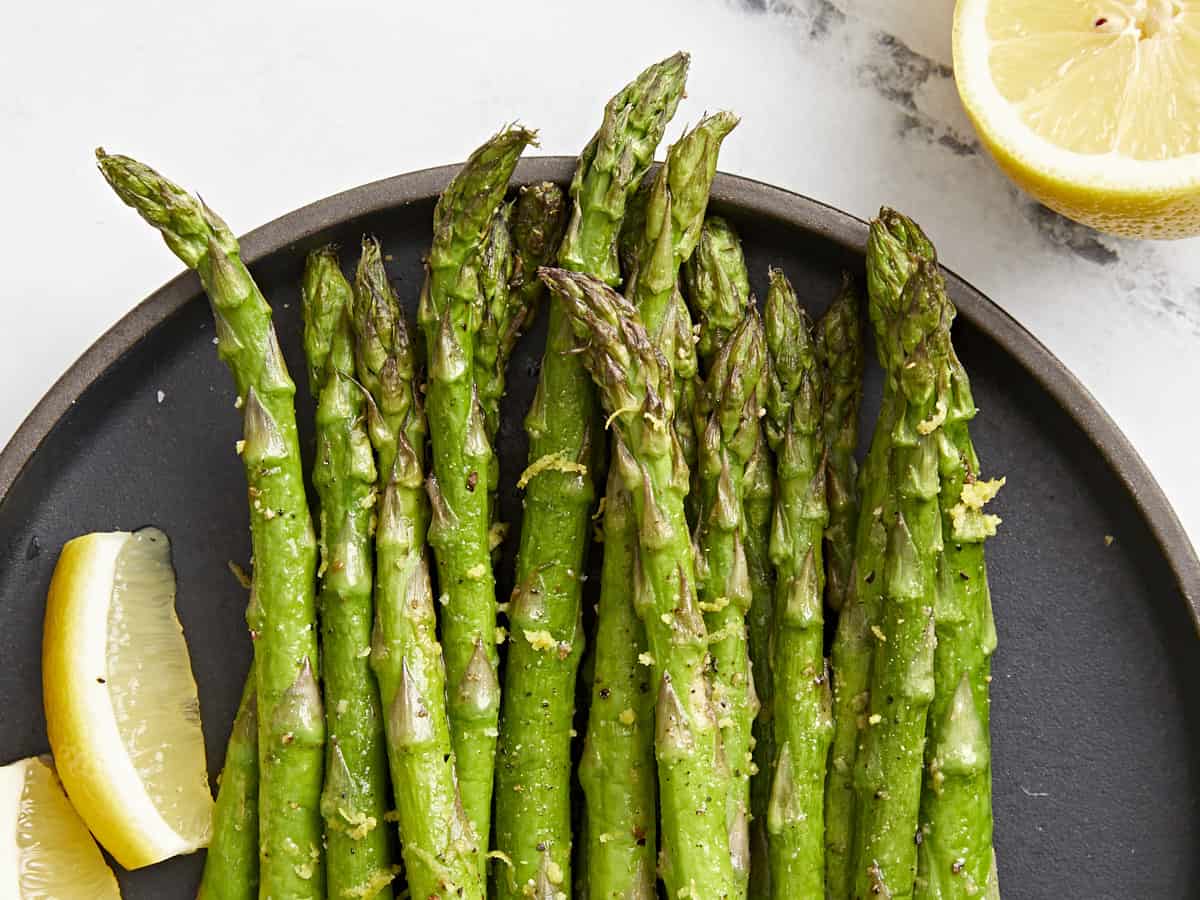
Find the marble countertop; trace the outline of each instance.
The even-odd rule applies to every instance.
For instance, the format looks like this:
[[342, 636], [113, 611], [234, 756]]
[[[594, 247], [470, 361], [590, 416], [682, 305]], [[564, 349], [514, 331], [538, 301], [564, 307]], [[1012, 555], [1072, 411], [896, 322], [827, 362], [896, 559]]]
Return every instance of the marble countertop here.
[[1196, 543], [1200, 543], [1200, 482], [1191, 471], [1200, 429], [1193, 392], [1200, 384], [1200, 241], [1151, 244], [1111, 239], [1063, 220], [1016, 191], [981, 152], [958, 103], [947, 55], [952, 0], [648, 0], [476, 3], [448, 0], [438, 4], [273, 2], [249, 3], [78, 5], [55, 1], [17, 6], [6, 15], [7, 48], [0, 58], [0, 114], [1, 244], [9, 250], [0, 295], [0, 441], [10, 433], [74, 358], [134, 304], [180, 269], [179, 264], [111, 194], [93, 170], [91, 150], [97, 144], [145, 158], [204, 194], [240, 232], [306, 203], [370, 180], [461, 158], [498, 125], [517, 118], [540, 129], [542, 153], [575, 153], [593, 132], [602, 100], [647, 63], [682, 47], [694, 54], [689, 93], [671, 134], [707, 109], [733, 108], [743, 122], [722, 153], [722, 169], [772, 182], [865, 217], [885, 202], [908, 211], [935, 236], [943, 261], [988, 294], [1044, 342], [1083, 381], [1130, 437], [1164, 488]]

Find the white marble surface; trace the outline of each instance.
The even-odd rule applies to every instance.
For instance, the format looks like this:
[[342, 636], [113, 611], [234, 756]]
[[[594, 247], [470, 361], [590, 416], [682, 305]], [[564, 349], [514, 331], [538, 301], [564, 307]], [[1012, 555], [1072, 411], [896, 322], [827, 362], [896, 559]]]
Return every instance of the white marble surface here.
[[544, 153], [575, 153], [594, 129], [602, 100], [647, 62], [683, 47], [694, 54], [689, 94], [672, 133], [707, 109], [731, 107], [744, 118], [722, 155], [722, 169], [776, 183], [867, 217], [884, 201], [911, 212], [935, 236], [945, 262], [980, 287], [1042, 339], [1089, 387], [1137, 445], [1195, 539], [1200, 543], [1200, 482], [1191, 471], [1200, 432], [1195, 393], [1200, 384], [1200, 241], [1144, 245], [1102, 237], [1046, 213], [1009, 185], [977, 147], [957, 101], [947, 61], [951, 0], [832, 0], [532, 2], [346, 3], [259, 2], [76, 4], [52, 0], [8, 9], [0, 68], [0, 190], [5, 271], [0, 286], [0, 439], [9, 434], [71, 361], [131, 306], [179, 270], [179, 264], [111, 194], [92, 168], [91, 149], [98, 144], [139, 156], [201, 191], [238, 230], [247, 230], [297, 206], [369, 180], [461, 158], [499, 124], [517, 118], [539, 128]]

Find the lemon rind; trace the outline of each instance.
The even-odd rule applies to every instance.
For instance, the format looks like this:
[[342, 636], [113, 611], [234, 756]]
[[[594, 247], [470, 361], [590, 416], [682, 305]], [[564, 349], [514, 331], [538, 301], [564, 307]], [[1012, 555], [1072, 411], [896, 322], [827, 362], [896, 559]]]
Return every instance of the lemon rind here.
[[[156, 808], [125, 749], [107, 689], [107, 620], [117, 556], [131, 535], [127, 531], [87, 534], [66, 544], [54, 573], [48, 597], [43, 655], [44, 691], [47, 725], [58, 772], [69, 798], [99, 842], [127, 869], [140, 868], [198, 848], [175, 832]], [[88, 599], [97, 591], [104, 591], [103, 602]]]
[[960, 0], [956, 7], [954, 21], [954, 65], [961, 96], [969, 114], [992, 151], [1006, 156], [1010, 162], [1034, 173], [1042, 180], [1053, 182], [1071, 191], [1103, 192], [1110, 195], [1134, 198], [1190, 191], [1200, 188], [1200, 152], [1165, 160], [1137, 160], [1114, 153], [1093, 155], [1078, 153], [1059, 146], [1036, 133], [1021, 119], [1013, 105], [998, 90], [992, 77], [989, 62], [990, 46], [986, 26], [986, 16], [989, 0]]

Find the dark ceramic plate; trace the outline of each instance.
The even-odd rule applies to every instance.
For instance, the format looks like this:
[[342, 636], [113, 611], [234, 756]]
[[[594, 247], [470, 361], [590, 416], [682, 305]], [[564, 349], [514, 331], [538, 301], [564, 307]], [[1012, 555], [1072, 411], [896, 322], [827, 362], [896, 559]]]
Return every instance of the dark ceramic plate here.
[[[1043, 346], [988, 300], [952, 274], [948, 284], [960, 312], [954, 335], [982, 410], [972, 430], [987, 472], [1009, 477], [995, 505], [1005, 524], [988, 549], [999, 642], [992, 684], [996, 843], [1006, 898], [1148, 898], [1196, 896], [1200, 865], [1200, 659], [1196, 642], [1200, 563], [1159, 489], [1129, 444], [1086, 391]], [[43, 599], [61, 544], [81, 532], [159, 525], [174, 541], [180, 615], [190, 643], [213, 774], [218, 770], [250, 651], [243, 620], [244, 592], [229, 573], [227, 560], [247, 562], [248, 541], [242, 470], [233, 451], [240, 429], [231, 380], [215, 356], [209, 310], [193, 274], [169, 282], [114, 327], [50, 391], [0, 456], [0, 762], [47, 751], [39, 665]], [[306, 251], [324, 241], [339, 241], [349, 267], [363, 232], [383, 239], [391, 275], [406, 303], [415, 305], [435, 198], [456, 169], [446, 167], [393, 178], [321, 201], [256, 230], [242, 242], [246, 260], [275, 309], [281, 340], [293, 372], [303, 372], [297, 287]], [[742, 178], [718, 176], [712, 206], [740, 228], [760, 297], [768, 264], [783, 266], [814, 314], [828, 304], [842, 269], [860, 270], [867, 228], [857, 219], [801, 197]], [[536, 329], [519, 347], [499, 441], [504, 473], [503, 514], [519, 524], [521, 502], [512, 486], [526, 459], [521, 419], [531, 395], [544, 334]], [[199, 854], [120, 876], [126, 898], [192, 897], [203, 859]], [[516, 181], [569, 180], [573, 162], [562, 157], [523, 161]], [[863, 429], [869, 429], [878, 403], [879, 371], [870, 371]], [[301, 429], [311, 428], [311, 400], [300, 390]], [[501, 588], [510, 580], [510, 558], [502, 567]]]

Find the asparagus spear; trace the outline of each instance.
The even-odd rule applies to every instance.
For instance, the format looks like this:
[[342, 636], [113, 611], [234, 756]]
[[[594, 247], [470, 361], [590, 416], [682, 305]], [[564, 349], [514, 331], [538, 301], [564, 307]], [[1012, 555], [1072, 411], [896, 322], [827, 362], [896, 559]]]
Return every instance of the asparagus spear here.
[[431, 434], [433, 473], [427, 482], [433, 511], [428, 539], [434, 550], [445, 604], [442, 624], [448, 687], [450, 724], [463, 806], [479, 840], [486, 845], [490, 831], [491, 805], [500, 702], [497, 672], [495, 587], [491, 565], [490, 512], [487, 485], [493, 455], [478, 394], [475, 359], [476, 337], [483, 315], [478, 256], [522, 149], [533, 140], [533, 133], [517, 127], [504, 130], [475, 151], [439, 199], [434, 215], [434, 235], [418, 315], [425, 336], [429, 361], [427, 401], [430, 419], [438, 424]]
[[264, 896], [319, 897], [325, 895], [320, 808], [325, 737], [323, 709], [315, 672], [317, 661], [314, 588], [317, 551], [306, 496], [296, 430], [293, 381], [288, 374], [271, 320], [271, 310], [240, 258], [237, 240], [222, 220], [198, 200], [138, 161], [97, 150], [98, 167], [120, 198], [161, 232], [168, 246], [186, 265], [196, 270], [210, 299], [218, 336], [218, 351], [232, 372], [244, 418], [244, 439], [239, 448], [248, 483], [254, 565], [252, 599], [246, 616], [255, 644], [260, 770], [260, 891]]
[[208, 847], [197, 900], [253, 900], [258, 897], [258, 726], [254, 668], [248, 675], [227, 747], [224, 766], [219, 779], [219, 788], [213, 814], [213, 835]]
[[377, 685], [365, 653], [370, 647], [373, 615], [371, 521], [374, 515], [376, 470], [365, 422], [363, 394], [354, 381], [354, 340], [351, 327], [352, 288], [341, 271], [336, 248], [330, 245], [309, 253], [302, 286], [302, 306], [312, 391], [317, 398], [316, 425], [317, 454], [312, 477], [320, 502], [321, 565], [319, 569], [322, 642], [324, 650], [324, 702], [328, 739], [321, 810], [325, 821], [328, 890], [330, 894], [391, 898], [391, 851], [383, 819], [387, 806], [386, 755]]
[[829, 523], [825, 531], [826, 599], [831, 609], [838, 611], [842, 609], [849, 586], [853, 561], [855, 531], [858, 514], [856, 489], [857, 467], [855, 456], [858, 440], [858, 418], [863, 388], [863, 334], [858, 296], [847, 274], [837, 297], [816, 326], [816, 349], [823, 376], [823, 432], [825, 444], [825, 470]]
[[727, 820], [737, 873], [744, 893], [749, 873], [749, 794], [752, 769], [752, 728], [759, 708], [748, 651], [746, 619], [752, 599], [749, 567], [743, 542], [744, 528], [743, 508], [745, 467], [757, 447], [760, 429], [759, 412], [766, 394], [762, 380], [767, 357], [761, 319], [752, 306], [715, 358], [700, 396], [700, 420], [707, 419], [699, 446], [699, 519], [696, 531], [698, 594], [709, 635], [713, 668], [712, 689], [726, 757], [733, 783], [727, 802]]
[[776, 570], [775, 637], [773, 660], [776, 753], [768, 812], [771, 882], [775, 897], [819, 897], [824, 895], [823, 793], [826, 758], [832, 732], [829, 688], [823, 651], [822, 566], [821, 539], [827, 519], [821, 426], [821, 375], [810, 323], [783, 271], [772, 268], [765, 312], [767, 338], [772, 360], [767, 409], [767, 436], [775, 452], [778, 490], [770, 543], [770, 556]]
[[[739, 238], [731, 226], [720, 216], [708, 216], [703, 222], [694, 253], [684, 266], [684, 279], [693, 316], [698, 326], [693, 354], [706, 371], [711, 367], [717, 353], [744, 317], [747, 306], [751, 301], [748, 275]], [[706, 422], [698, 420], [696, 378], [684, 379], [681, 367], [677, 366], [677, 429], [685, 456], [693, 475], [693, 486], [687, 501], [689, 523], [695, 528], [698, 519], [700, 490], [697, 462], [698, 433], [703, 431]]]
[[507, 366], [518, 339], [534, 318], [544, 287], [536, 276], [537, 268], [553, 259], [560, 243], [565, 222], [565, 197], [556, 183], [544, 182], [520, 188], [516, 201], [502, 206], [495, 219], [484, 247], [481, 271], [486, 305], [476, 345], [476, 362], [480, 396], [490, 437], [494, 441], [500, 426], [500, 402], [505, 390]]
[[387, 751], [408, 887], [414, 897], [483, 898], [482, 849], [460, 805], [445, 699], [445, 677], [424, 543], [429, 520], [423, 470], [427, 426], [420, 398], [417, 358], [401, 308], [384, 271], [379, 243], [365, 238], [355, 281], [356, 365], [360, 381], [367, 389], [367, 423], [383, 479], [376, 535], [375, 617], [370, 663], [378, 682], [387, 739]]
[[[835, 898], [850, 896], [854, 874], [851, 868], [858, 814], [853, 775], [867, 718], [874, 638], [871, 627], [877, 620], [882, 593], [888, 522], [896, 516], [888, 489], [893, 428], [903, 402], [890, 379], [885, 379], [881, 409], [866, 461], [859, 473], [860, 512], [855, 532], [855, 548], [848, 593], [839, 617], [832, 652], [834, 729], [826, 791], [826, 875], [828, 895]], [[867, 249], [868, 310], [875, 327], [877, 355], [886, 369], [892, 364], [892, 348], [879, 336], [886, 333], [883, 319], [900, 308], [900, 297], [918, 259], [934, 259], [933, 247], [913, 223], [886, 210], [871, 225]]]
[[[530, 444], [523, 521], [511, 618], [513, 637], [509, 650], [504, 759], [498, 770], [500, 848], [512, 862], [511, 877], [498, 878], [501, 897], [511, 897], [544, 884], [563, 891], [571, 884], [570, 747], [576, 675], [583, 644], [581, 621], [581, 579], [589, 537], [589, 517], [595, 490], [594, 465], [600, 446], [594, 388], [574, 350], [576, 343], [569, 318], [559, 303], [550, 306], [546, 348], [537, 390], [525, 422]], [[558, 256], [560, 264], [618, 283], [617, 242], [627, 200], [647, 171], [654, 151], [682, 93], [688, 57], [678, 54], [647, 69], [608, 102], [601, 127], [582, 153], [571, 187], [572, 213]]]
[[[485, 302], [484, 315], [476, 342], [476, 363], [480, 402], [483, 409], [488, 436], [494, 447], [500, 431], [500, 403], [504, 393], [508, 363], [520, 335], [533, 318], [544, 287], [536, 276], [536, 267], [552, 259], [557, 250], [565, 223], [565, 204], [563, 192], [557, 185], [547, 182], [522, 188], [517, 200], [502, 206], [495, 216], [482, 250], [480, 278]], [[494, 520], [499, 476], [499, 458], [494, 452], [490, 461], [488, 479], [491, 531], [490, 543], [494, 551], [503, 542], [508, 530], [508, 524]]]
[[[638, 537], [631, 521], [630, 499], [619, 477], [610, 476], [605, 502], [605, 553], [597, 634], [596, 675], [580, 778], [588, 803], [589, 888], [598, 897], [652, 896], [653, 892], [656, 839], [654, 815], [655, 794], [651, 763], [653, 709], [643, 668], [636, 663], [645, 648], [646, 636], [631, 601], [628, 579]], [[738, 121], [730, 113], [720, 113], [706, 118], [671, 147], [665, 163], [642, 198], [636, 237], [622, 230], [631, 295], [648, 330], [666, 359], [681, 361], [680, 350], [692, 356], [688, 379], [696, 375], [690, 325], [681, 331], [686, 340], [677, 344], [681, 333], [673, 314], [684, 308], [676, 288], [679, 266], [696, 244], [721, 142]]]
[[[915, 896], [922, 898], [965, 898], [979, 896], [994, 879], [993, 867], [988, 684], [990, 677], [990, 659], [996, 645], [984, 555], [984, 539], [994, 535], [1000, 519], [981, 510], [1004, 482], [981, 480], [979, 460], [969, 433], [969, 423], [976, 412], [967, 375], [951, 346], [948, 357], [948, 403], [940, 446], [941, 510], [945, 547], [939, 560], [935, 612], [937, 644], [934, 659], [934, 697], [930, 707], [920, 817], [922, 840], [918, 848], [918, 873]], [[955, 313], [948, 299], [944, 298], [948, 317]]]
[[774, 679], [771, 667], [771, 651], [774, 641], [774, 575], [769, 556], [770, 529], [774, 495], [774, 463], [763, 429], [759, 428], [754, 451], [746, 464], [743, 480], [744, 545], [751, 590], [751, 605], [748, 617], [748, 644], [756, 693], [759, 700], [759, 711], [753, 726], [753, 771], [750, 784], [750, 839], [751, 857], [749, 897], [771, 897], [768, 850], [767, 819], [772, 768], [775, 754], [774, 703]]
[[889, 522], [886, 555], [882, 574], [884, 595], [876, 622], [871, 627], [876, 640], [871, 678], [868, 725], [854, 772], [859, 811], [855, 846], [854, 887], [857, 896], [911, 897], [916, 874], [916, 836], [928, 707], [933, 695], [934, 615], [937, 561], [943, 545], [939, 507], [939, 446], [947, 410], [946, 360], [949, 348], [949, 320], [936, 264], [920, 259], [900, 296], [900, 308], [875, 318], [887, 329], [877, 336], [889, 349], [887, 374], [903, 407], [892, 431], [891, 467], [888, 488], [897, 512]]
[[558, 258], [559, 264], [569, 270], [588, 273], [613, 286], [620, 284], [618, 240], [628, 199], [637, 188], [651, 163], [654, 151], [683, 94], [689, 61], [687, 53], [678, 53], [647, 68], [608, 102], [601, 127], [583, 151], [570, 190], [573, 207], [571, 217]]
[[580, 356], [599, 386], [602, 402], [614, 425], [615, 466], [631, 495], [638, 538], [633, 594], [647, 634], [648, 654], [641, 660], [649, 665], [657, 689], [655, 738], [663, 832], [662, 873], [669, 896], [724, 898], [739, 896], [725, 814], [725, 800], [731, 787], [706, 675], [708, 637], [697, 601], [695, 567], [683, 505], [689, 478], [672, 431], [673, 389], [669, 364], [653, 347], [632, 305], [597, 279], [559, 269], [543, 269], [542, 276], [562, 301], [584, 346]]
[[721, 217], [713, 215], [705, 219], [694, 254], [684, 268], [688, 298], [700, 327], [699, 340], [697, 346], [702, 364], [707, 368], [743, 318], [750, 299], [749, 279], [740, 239], [730, 224]]
[[636, 612], [630, 590], [630, 575], [637, 563], [637, 532], [630, 498], [615, 467], [610, 470], [603, 515], [604, 548], [594, 654], [595, 670], [579, 777], [586, 798], [587, 826], [585, 846], [588, 893], [597, 900], [651, 900], [655, 897], [656, 833], [656, 781], [654, 757], [654, 699], [649, 670], [638, 661], [647, 651], [645, 629]]

